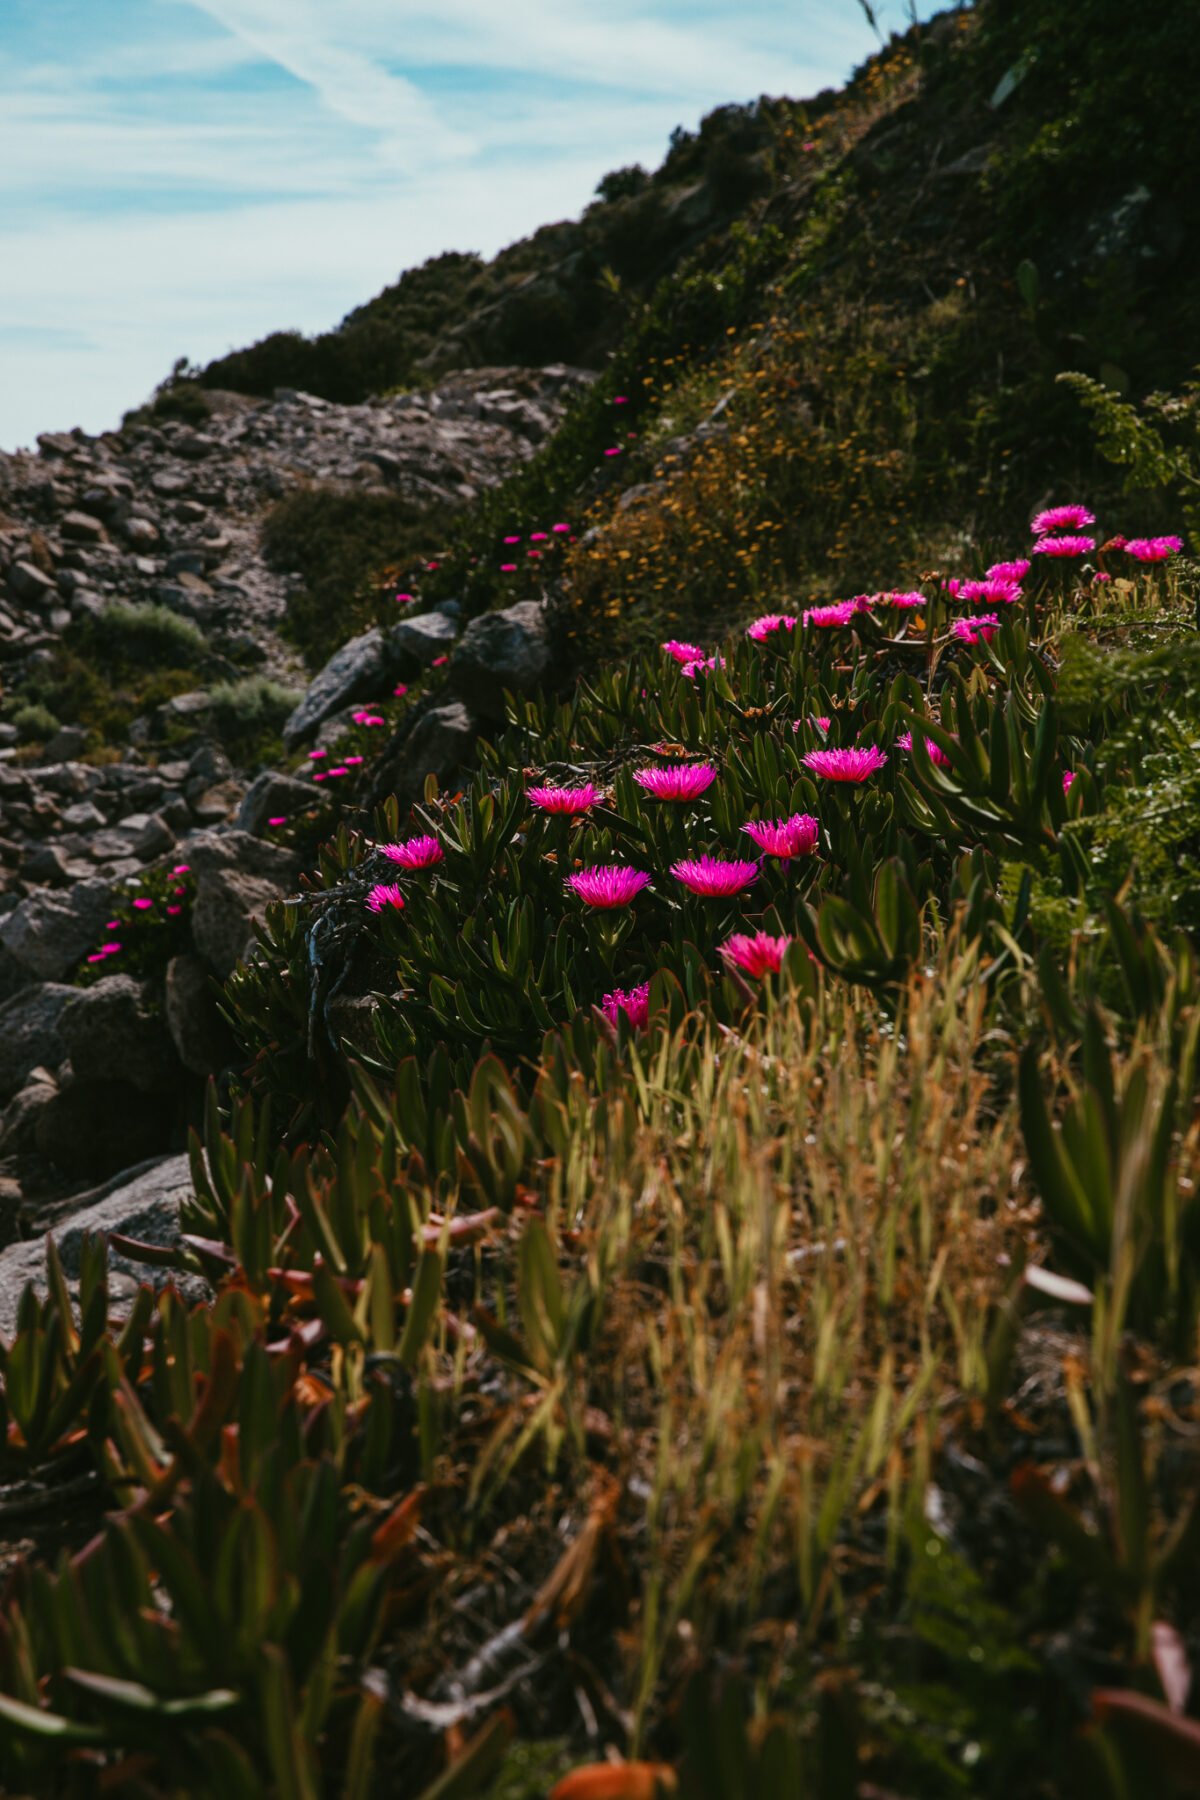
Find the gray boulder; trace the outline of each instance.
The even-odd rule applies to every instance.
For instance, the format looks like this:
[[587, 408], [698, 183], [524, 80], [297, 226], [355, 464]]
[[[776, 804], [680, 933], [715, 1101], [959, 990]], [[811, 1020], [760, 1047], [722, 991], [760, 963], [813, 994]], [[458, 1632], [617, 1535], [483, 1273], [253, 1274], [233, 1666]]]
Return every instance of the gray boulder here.
[[63, 1061], [66, 1053], [61, 1031], [63, 1010], [79, 996], [79, 990], [65, 984], [45, 983], [21, 992], [0, 1007], [0, 1099], [6, 1099], [21, 1087], [32, 1070], [39, 1065], [54, 1069]]
[[30, 1082], [11, 1099], [0, 1117], [0, 1151], [6, 1155], [29, 1150], [35, 1146], [40, 1115], [44, 1108], [52, 1102], [58, 1091], [53, 1078], [45, 1068], [34, 1070]]
[[218, 1072], [234, 1060], [236, 1049], [229, 1028], [221, 1016], [212, 987], [212, 979], [206, 965], [195, 955], [183, 954], [173, 958], [167, 966], [165, 981], [165, 1009], [167, 1025], [180, 1060], [190, 1072], [203, 1076]]
[[268, 877], [254, 875], [236, 868], [210, 870], [201, 874], [197, 882], [191, 917], [192, 935], [196, 950], [216, 976], [226, 979], [247, 955], [257, 940], [269, 905], [280, 898], [279, 886]]
[[389, 640], [399, 673], [428, 668], [437, 657], [449, 652], [457, 635], [457, 626], [453, 618], [439, 610], [403, 619], [389, 631]]
[[313, 806], [320, 797], [311, 785], [273, 770], [264, 770], [254, 781], [244, 795], [235, 822], [241, 831], [259, 836], [269, 829], [268, 821], [274, 817], [290, 817]]
[[392, 665], [389, 650], [382, 631], [378, 628], [372, 628], [341, 647], [311, 683], [302, 700], [285, 723], [283, 733], [285, 745], [290, 749], [308, 737], [329, 716], [354, 700], [380, 697], [386, 689]]
[[479, 731], [479, 723], [462, 702], [453, 702], [428, 712], [420, 719], [403, 745], [394, 763], [384, 771], [376, 791], [395, 792], [402, 802], [411, 804], [422, 799], [427, 775], [436, 775], [440, 787], [444, 787], [469, 758]]
[[25, 899], [0, 922], [0, 944], [30, 979], [53, 982], [61, 979], [98, 941], [111, 911], [113, 896], [110, 884], [94, 877], [77, 883], [67, 894], [43, 889]]
[[[57, 1228], [54, 1235], [70, 1291], [75, 1297], [80, 1266], [80, 1248], [83, 1235], [112, 1232], [161, 1246], [173, 1246], [179, 1239], [179, 1205], [193, 1191], [187, 1155], [160, 1157], [151, 1168], [131, 1172], [132, 1179], [111, 1185]], [[0, 1254], [0, 1332], [7, 1340], [13, 1337], [21, 1294], [29, 1282], [42, 1298], [46, 1292], [44, 1239], [12, 1244]], [[171, 1272], [130, 1261], [117, 1251], [109, 1250], [109, 1289], [113, 1312], [119, 1316], [128, 1306], [139, 1284], [147, 1281], [163, 1286]]]
[[521, 695], [531, 695], [550, 674], [554, 658], [546, 604], [535, 601], [522, 601], [502, 610], [481, 615], [468, 625], [450, 665], [450, 676], [455, 689], [469, 705], [488, 719], [500, 721], [505, 717], [503, 690], [507, 689]]
[[63, 1013], [60, 1026], [62, 1041], [76, 1081], [107, 1081], [116, 1076], [144, 1093], [167, 1091], [176, 1085], [181, 1074], [164, 1018], [152, 1010], [149, 989], [129, 974], [114, 974], [79, 992]]

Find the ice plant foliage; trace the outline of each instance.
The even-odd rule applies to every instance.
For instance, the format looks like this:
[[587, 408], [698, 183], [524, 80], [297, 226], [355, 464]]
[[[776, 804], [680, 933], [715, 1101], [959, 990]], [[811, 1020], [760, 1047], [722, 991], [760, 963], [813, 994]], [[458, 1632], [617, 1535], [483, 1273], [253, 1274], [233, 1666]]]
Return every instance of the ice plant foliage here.
[[1040, 511], [1031, 522], [1031, 531], [1035, 536], [1043, 537], [1048, 534], [1072, 530], [1077, 531], [1096, 522], [1094, 514], [1083, 505], [1073, 503]]
[[734, 934], [720, 946], [720, 954], [745, 974], [758, 980], [768, 972], [777, 973], [781, 968], [783, 957], [792, 940], [789, 935], [775, 936], [763, 931], [752, 934]]
[[366, 906], [372, 913], [379, 914], [388, 909], [402, 910], [405, 904], [399, 885], [378, 883], [374, 885], [367, 896]]
[[743, 890], [758, 878], [759, 864], [738, 859], [724, 859], [705, 854], [697, 858], [680, 860], [671, 866], [671, 875], [695, 894], [705, 897], [727, 897]]
[[550, 813], [576, 815], [587, 811], [597, 802], [598, 792], [591, 782], [577, 788], [558, 788], [551, 786], [540, 786], [529, 789], [527, 797], [532, 805], [538, 809]]
[[876, 745], [845, 748], [816, 750], [806, 753], [802, 759], [804, 765], [820, 778], [840, 782], [861, 783], [884, 767], [889, 759]]
[[1182, 540], [1177, 536], [1170, 535], [1147, 538], [1129, 539], [1124, 544], [1125, 551], [1139, 561], [1150, 563], [1164, 561], [1182, 550]]
[[565, 886], [587, 905], [597, 909], [613, 909], [629, 905], [641, 890], [649, 885], [651, 878], [648, 873], [626, 865], [597, 866], [577, 872], [567, 878]]
[[783, 630], [790, 632], [794, 630], [797, 623], [796, 615], [765, 614], [754, 620], [747, 628], [747, 636], [757, 642], [762, 642], [769, 636]]
[[633, 780], [648, 793], [661, 800], [684, 801], [696, 799], [706, 791], [716, 779], [717, 772], [714, 766], [706, 763], [684, 764], [676, 763], [663, 768], [654, 768], [636, 771]]
[[742, 828], [765, 854], [783, 860], [810, 854], [816, 849], [819, 833], [818, 821], [811, 815], [800, 813], [772, 821], [749, 821]]
[[431, 835], [420, 835], [403, 841], [379, 846], [381, 853], [389, 860], [405, 868], [412, 870], [427, 868], [441, 862], [444, 857], [443, 849], [437, 838]]
[[648, 981], [629, 990], [616, 989], [603, 997], [601, 1009], [613, 1026], [617, 1025], [619, 1012], [624, 1012], [630, 1025], [637, 1030], [644, 1029], [648, 1019], [650, 985]]

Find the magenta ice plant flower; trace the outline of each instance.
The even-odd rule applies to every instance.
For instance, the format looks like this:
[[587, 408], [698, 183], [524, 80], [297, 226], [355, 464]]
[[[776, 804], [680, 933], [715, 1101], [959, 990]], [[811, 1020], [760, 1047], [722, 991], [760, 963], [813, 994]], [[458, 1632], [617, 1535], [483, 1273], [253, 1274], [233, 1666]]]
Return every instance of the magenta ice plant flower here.
[[797, 621], [796, 615], [766, 614], [755, 619], [747, 628], [746, 635], [754, 641], [763, 642], [769, 636], [782, 630], [794, 631]]
[[704, 658], [702, 647], [673, 639], [662, 642], [661, 649], [679, 663], [684, 664]]
[[878, 594], [872, 598], [875, 604], [903, 610], [916, 610], [926, 605], [926, 597], [920, 591], [891, 591]]
[[619, 1013], [624, 1012], [630, 1025], [636, 1030], [644, 1029], [648, 1020], [648, 1012], [650, 984], [648, 981], [628, 990], [616, 990], [604, 996], [601, 1009], [611, 1024], [616, 1027]]
[[751, 977], [760, 980], [767, 972], [779, 972], [785, 952], [793, 939], [789, 935], [775, 936], [761, 930], [754, 934], [735, 933], [720, 946], [720, 953], [726, 960]]
[[1000, 622], [997, 614], [981, 614], [973, 618], [961, 618], [953, 621], [951, 628], [953, 635], [961, 641], [968, 644], [974, 644], [981, 641], [989, 641], [998, 633]]
[[404, 902], [400, 887], [396, 884], [386, 884], [380, 883], [374, 885], [367, 896], [366, 905], [371, 912], [379, 914], [388, 909], [403, 910]]
[[1063, 772], [1062, 785], [1062, 789], [1064, 796], [1068, 795], [1075, 778], [1075, 772], [1068, 770]]
[[381, 853], [389, 860], [407, 869], [414, 870], [432, 867], [444, 859], [443, 849], [436, 837], [427, 834], [413, 837], [403, 841], [379, 846]]
[[1032, 554], [1062, 559], [1087, 555], [1095, 549], [1095, 539], [1081, 535], [1065, 535], [1063, 536], [1043, 536], [1032, 546]]
[[529, 789], [527, 796], [532, 805], [540, 810], [552, 813], [573, 815], [585, 812], [596, 803], [599, 794], [592, 782], [577, 788], [559, 788], [551, 786], [540, 786]]
[[587, 905], [597, 909], [614, 909], [630, 904], [641, 890], [649, 885], [651, 878], [648, 873], [626, 865], [596, 865], [573, 874], [566, 879], [566, 887]]
[[1030, 562], [1026, 557], [1013, 560], [998, 562], [987, 569], [986, 574], [989, 579], [1019, 583], [1025, 578], [1031, 566]]
[[697, 659], [686, 661], [681, 664], [681, 672], [685, 677], [693, 678], [699, 673], [712, 670], [719, 666], [723, 669], [726, 665], [726, 659], [715, 654], [706, 659], [702, 657]]
[[139, 911], [146, 911], [151, 909], [154, 903], [152, 899], [148, 897], [142, 896], [134, 899], [132, 903], [134, 908]]
[[662, 768], [653, 768], [636, 771], [633, 778], [636, 783], [655, 798], [672, 801], [688, 801], [700, 797], [716, 780], [717, 770], [713, 765], [705, 763], [675, 763]]
[[1019, 582], [1003, 577], [989, 576], [980, 580], [965, 580], [958, 583], [957, 598], [969, 604], [989, 603], [994, 605], [998, 603], [1012, 604], [1021, 598], [1022, 591]]
[[846, 748], [814, 750], [805, 754], [801, 760], [813, 773], [825, 779], [840, 782], [862, 783], [886, 765], [889, 757], [876, 746], [858, 746]]
[[845, 626], [851, 622], [859, 608], [856, 600], [849, 600], [826, 606], [822, 606], [806, 610], [803, 616], [803, 624], [824, 628]]
[[753, 883], [759, 875], [759, 865], [749, 860], [715, 858], [706, 854], [700, 857], [680, 860], [671, 866], [671, 875], [695, 894], [705, 897], [727, 897], [739, 892]]
[[1068, 504], [1040, 511], [1031, 522], [1031, 530], [1034, 535], [1041, 537], [1051, 533], [1073, 530], [1077, 531], [1095, 522], [1095, 515], [1082, 504]]
[[[949, 766], [950, 759], [946, 752], [931, 739], [926, 738], [924, 744], [930, 758], [934, 763], [943, 766]], [[897, 741], [897, 748], [913, 753], [915, 747], [912, 731], [907, 731]]]
[[1138, 561], [1151, 563], [1164, 561], [1182, 551], [1182, 541], [1177, 535], [1162, 536], [1127, 540], [1124, 546], [1125, 550]]
[[819, 833], [818, 821], [810, 815], [800, 813], [772, 821], [749, 821], [742, 828], [765, 854], [783, 860], [811, 854], [816, 850]]

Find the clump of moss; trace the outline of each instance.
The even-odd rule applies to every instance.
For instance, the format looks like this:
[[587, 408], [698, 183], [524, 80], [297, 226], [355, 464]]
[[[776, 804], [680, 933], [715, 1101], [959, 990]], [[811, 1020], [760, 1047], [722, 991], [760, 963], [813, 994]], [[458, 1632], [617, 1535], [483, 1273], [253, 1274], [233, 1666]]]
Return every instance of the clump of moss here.
[[21, 743], [27, 743], [45, 741], [56, 733], [60, 725], [58, 718], [44, 705], [33, 703], [21, 706], [12, 714], [11, 722], [16, 727]]
[[206, 638], [197, 625], [165, 606], [148, 603], [113, 603], [93, 627], [94, 638], [118, 661], [148, 665], [192, 666], [201, 660], [207, 650]]
[[239, 761], [248, 762], [280, 750], [279, 737], [283, 724], [302, 697], [298, 692], [266, 676], [254, 675], [236, 681], [218, 684], [212, 688], [210, 695], [213, 724], [219, 736]]

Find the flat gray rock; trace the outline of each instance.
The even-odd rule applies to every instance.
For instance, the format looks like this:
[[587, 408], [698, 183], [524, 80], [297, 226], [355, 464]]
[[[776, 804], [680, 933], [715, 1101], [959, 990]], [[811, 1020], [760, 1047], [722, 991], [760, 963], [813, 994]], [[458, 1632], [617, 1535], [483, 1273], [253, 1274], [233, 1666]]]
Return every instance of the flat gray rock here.
[[432, 611], [401, 620], [389, 631], [389, 641], [401, 672], [413, 667], [426, 669], [438, 656], [448, 653], [456, 639], [458, 628], [454, 620], [441, 611]]
[[0, 1007], [0, 1100], [5, 1100], [22, 1086], [30, 1071], [39, 1066], [55, 1069], [66, 1055], [60, 1026], [64, 1009], [79, 996], [80, 990], [65, 984], [45, 983], [18, 994]]
[[379, 697], [384, 690], [391, 665], [389, 653], [382, 631], [376, 627], [349, 641], [329, 661], [310, 685], [304, 697], [285, 723], [283, 731], [285, 745], [290, 749], [305, 739], [329, 716], [354, 700]]
[[[167, 1156], [122, 1185], [107, 1184], [102, 1196], [58, 1225], [53, 1232], [66, 1277], [73, 1293], [79, 1270], [80, 1243], [84, 1233], [117, 1233], [161, 1246], [171, 1246], [179, 1240], [179, 1201], [193, 1192], [187, 1155]], [[12, 1340], [21, 1293], [30, 1281], [41, 1297], [45, 1294], [45, 1243], [42, 1237], [0, 1251], [0, 1335]], [[110, 1298], [117, 1314], [143, 1281], [163, 1285], [170, 1272], [131, 1261], [110, 1250]]]
[[112, 889], [106, 881], [94, 879], [79, 882], [67, 893], [41, 891], [26, 898], [0, 922], [0, 944], [30, 978], [54, 982], [66, 975], [82, 957], [98, 943], [112, 906]]
[[450, 666], [451, 683], [469, 705], [490, 720], [504, 720], [504, 690], [531, 696], [548, 676], [553, 664], [553, 649], [546, 605], [537, 601], [521, 601], [508, 608], [481, 615], [468, 624]]

